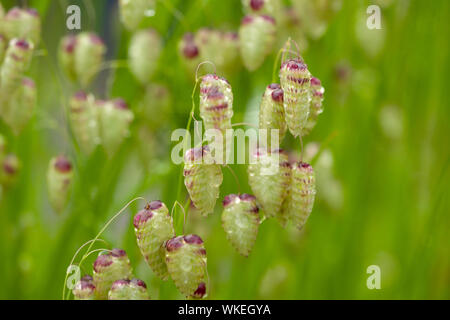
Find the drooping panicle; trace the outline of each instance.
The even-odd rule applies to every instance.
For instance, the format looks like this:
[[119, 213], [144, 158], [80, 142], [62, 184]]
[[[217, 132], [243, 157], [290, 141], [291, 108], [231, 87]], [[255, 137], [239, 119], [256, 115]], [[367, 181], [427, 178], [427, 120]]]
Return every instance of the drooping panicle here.
[[203, 244], [203, 240], [199, 236], [191, 234], [191, 235], [180, 236], [174, 237], [165, 243], [166, 257], [166, 261], [169, 273], [179, 291], [187, 297], [191, 296], [195, 294], [206, 275], [206, 251]]
[[225, 231], [227, 239], [228, 239], [236, 250], [242, 255], [247, 257], [250, 253], [255, 243], [260, 222], [259, 215], [259, 210], [254, 196], [247, 194], [238, 195], [234, 194], [231, 194], [226, 196], [223, 202], [222, 225]]
[[271, 146], [272, 137], [271, 130], [279, 130], [278, 135], [279, 138], [278, 145], [280, 145], [285, 135], [287, 128], [285, 117], [283, 102], [283, 91], [280, 85], [275, 83], [269, 85], [266, 89], [261, 102], [259, 114], [259, 129], [263, 129], [267, 130], [267, 146]]
[[131, 39], [128, 54], [128, 63], [131, 71], [138, 81], [143, 85], [148, 84], [155, 72], [158, 65], [158, 61], [162, 50], [162, 43], [160, 35], [153, 29], [145, 29], [135, 32]]
[[72, 290], [74, 297], [75, 300], [94, 300], [95, 298], [95, 285], [93, 284], [93, 280], [92, 276], [88, 275], [87, 275], [83, 277], [75, 284], [75, 286], [73, 290]]
[[49, 199], [50, 203], [55, 211], [58, 213], [62, 212], [66, 206], [69, 199], [70, 193], [73, 177], [73, 170], [72, 165], [68, 158], [63, 155], [59, 156], [51, 159], [48, 169], [47, 174], [47, 183]]
[[295, 137], [302, 135], [303, 130], [305, 127], [310, 113], [311, 93], [311, 76], [305, 63], [298, 59], [290, 59], [282, 63], [280, 70], [280, 81], [284, 94], [284, 106], [286, 122], [290, 132]]
[[120, 249], [113, 249], [112, 251], [98, 256], [94, 263], [93, 282], [96, 288], [96, 299], [100, 300], [104, 300], [108, 298], [108, 293], [112, 285], [116, 280], [125, 279], [130, 279], [132, 276], [132, 269], [127, 255], [125, 251]]
[[112, 285], [109, 291], [108, 296], [108, 300], [150, 300], [149, 296], [145, 282], [138, 279], [134, 278], [131, 280], [127, 279], [123, 279], [115, 281]]
[[158, 277], [164, 280], [168, 279], [168, 273], [165, 261], [165, 252], [163, 246], [164, 242], [175, 236], [175, 233], [173, 225], [173, 220], [169, 213], [168, 209], [165, 204], [160, 201], [152, 201], [142, 210], [137, 213], [134, 218], [134, 226], [138, 245], [142, 254], [153, 271]]
[[204, 216], [206, 216], [214, 211], [215, 204], [220, 192], [219, 188], [223, 180], [223, 176], [220, 165], [214, 163], [214, 159], [212, 157], [208, 146], [204, 146], [197, 148], [191, 149], [186, 152], [184, 159], [185, 164], [183, 173], [185, 178], [184, 182], [193, 203], [199, 212]]
[[260, 148], [253, 153], [253, 160], [248, 167], [248, 176], [249, 184], [256, 197], [258, 204], [267, 218], [276, 217], [280, 215], [282, 204], [286, 196], [290, 181], [290, 174], [288, 156], [283, 150], [277, 149], [272, 151]]
[[243, 18], [239, 31], [239, 35], [241, 56], [244, 66], [250, 71], [254, 71], [260, 67], [264, 61], [267, 55], [271, 54], [276, 37], [276, 26], [275, 19], [270, 16], [264, 15], [248, 15]]

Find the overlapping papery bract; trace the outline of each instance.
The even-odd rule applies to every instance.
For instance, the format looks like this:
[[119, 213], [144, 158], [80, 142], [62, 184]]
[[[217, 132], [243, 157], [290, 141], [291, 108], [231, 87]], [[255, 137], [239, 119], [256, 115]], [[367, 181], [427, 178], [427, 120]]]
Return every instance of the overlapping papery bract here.
[[165, 204], [159, 201], [152, 201], [134, 217], [134, 223], [136, 236], [138, 245], [142, 254], [145, 258], [148, 264], [158, 277], [164, 280], [168, 279], [168, 272], [165, 260], [165, 251], [163, 246], [164, 242], [175, 236], [173, 221]]
[[296, 59], [291, 59], [284, 62], [281, 66], [279, 75], [280, 77], [280, 81], [284, 94], [284, 105], [286, 122], [290, 132], [295, 137], [301, 136], [304, 129], [307, 123], [310, 112], [311, 94], [311, 76], [306, 65], [303, 61]]
[[162, 43], [160, 35], [153, 29], [145, 29], [137, 32], [131, 37], [128, 55], [128, 62], [130, 70], [140, 83], [144, 85], [149, 83], [157, 68], [158, 64], [158, 60], [161, 54], [162, 48]]
[[266, 218], [277, 217], [281, 216], [281, 207], [283, 202], [286, 197], [290, 181], [290, 173], [288, 157], [284, 151], [279, 149], [271, 151], [260, 148], [255, 151], [253, 155], [253, 160], [248, 167], [248, 176], [249, 184]]
[[169, 273], [176, 286], [180, 291], [183, 294], [188, 297], [194, 295], [199, 288], [200, 284], [203, 282], [206, 275], [206, 265], [207, 261], [206, 256], [206, 251], [204, 247], [202, 239], [196, 235], [188, 235], [175, 237], [166, 242], [165, 248], [166, 250], [166, 261]]
[[276, 37], [276, 25], [275, 20], [271, 16], [263, 15], [248, 15], [243, 18], [239, 31], [241, 57], [244, 65], [249, 71], [253, 71], [259, 68], [264, 61], [267, 55], [269, 55], [273, 48]]
[[212, 157], [208, 146], [204, 146], [197, 148], [191, 149], [186, 152], [184, 159], [185, 163], [184, 168], [184, 182], [192, 201], [198, 212], [205, 216], [213, 212], [220, 191], [219, 189], [223, 180], [223, 176], [220, 165], [216, 164]]
[[113, 249], [111, 252], [98, 256], [94, 264], [93, 282], [96, 288], [96, 299], [100, 300], [104, 300], [108, 298], [108, 293], [112, 285], [116, 280], [129, 279], [132, 277], [132, 269], [127, 255], [125, 251], [120, 249]]
[[92, 276], [87, 275], [82, 278], [76, 283], [74, 288], [72, 291], [75, 300], [94, 300], [95, 298], [95, 285], [93, 284], [93, 280]]
[[243, 256], [248, 256], [253, 248], [257, 235], [260, 222], [258, 214], [259, 210], [254, 196], [246, 194], [239, 195], [231, 194], [226, 196], [223, 202], [224, 209], [222, 215], [222, 225], [225, 231], [227, 239], [228, 239], [236, 250]]
[[323, 107], [322, 105], [324, 97], [323, 96], [325, 90], [321, 84], [320, 80], [312, 76], [311, 81], [311, 100], [310, 113], [305, 127], [303, 131], [304, 135], [309, 134], [316, 125], [318, 116], [323, 112]]
[[71, 163], [65, 156], [61, 155], [52, 159], [51, 159], [47, 173], [47, 184], [50, 204], [57, 213], [61, 213], [65, 207], [68, 201], [70, 193], [71, 186], [73, 178], [73, 171]]
[[150, 299], [149, 295], [147, 291], [147, 287], [144, 281], [134, 278], [130, 280], [128, 279], [123, 279], [115, 281], [112, 285], [109, 291], [108, 296], [108, 300], [148, 300]]
[[274, 129], [279, 130], [278, 135], [278, 146], [284, 138], [287, 128], [283, 103], [283, 91], [279, 84], [270, 84], [266, 89], [261, 102], [259, 114], [259, 129], [265, 129], [267, 133], [267, 146], [271, 146], [272, 140], [271, 130]]

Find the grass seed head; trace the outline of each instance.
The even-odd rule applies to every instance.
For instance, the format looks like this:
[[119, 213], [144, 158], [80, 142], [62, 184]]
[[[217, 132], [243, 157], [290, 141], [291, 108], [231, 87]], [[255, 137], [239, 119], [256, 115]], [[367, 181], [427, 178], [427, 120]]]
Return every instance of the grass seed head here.
[[166, 262], [170, 276], [181, 293], [188, 297], [192, 296], [195, 293], [205, 277], [206, 273], [206, 251], [203, 244], [203, 240], [198, 235], [188, 235], [184, 236], [173, 237], [165, 243], [166, 257]]
[[94, 300], [95, 298], [95, 285], [93, 284], [93, 280], [92, 276], [88, 275], [86, 275], [77, 282], [72, 292], [74, 296], [75, 300]]
[[267, 129], [267, 144], [270, 148], [271, 142], [271, 136], [270, 129], [279, 129], [279, 140], [278, 145], [281, 143], [285, 135], [287, 128], [284, 112], [283, 99], [283, 91], [279, 84], [271, 84], [267, 86], [261, 102], [259, 116], [259, 129]]
[[101, 69], [104, 61], [104, 56], [106, 52], [106, 47], [102, 39], [94, 33], [90, 32], [82, 32], [77, 35], [76, 43], [74, 49], [74, 69], [77, 80], [84, 87], [88, 86], [95, 76]]
[[128, 55], [128, 63], [131, 71], [138, 81], [143, 85], [145, 85], [149, 83], [156, 70], [158, 65], [158, 61], [162, 51], [162, 43], [160, 35], [153, 29], [145, 29], [137, 32], [131, 37]]
[[241, 56], [244, 66], [250, 71], [254, 71], [260, 67], [264, 61], [267, 55], [271, 54], [276, 38], [276, 26], [275, 19], [267, 15], [248, 15], [243, 18], [239, 31], [240, 47]]
[[148, 300], [150, 299], [147, 291], [147, 287], [144, 281], [134, 278], [131, 280], [127, 279], [123, 279], [115, 281], [112, 285], [109, 291], [108, 296], [108, 300]]
[[152, 201], [142, 210], [137, 213], [134, 218], [134, 226], [138, 245], [142, 254], [153, 271], [160, 278], [164, 280], [168, 279], [168, 273], [165, 261], [165, 252], [163, 248], [163, 243], [175, 236], [172, 217], [169, 215], [169, 211], [165, 204], [160, 201]]
[[41, 30], [41, 21], [39, 13], [34, 9], [30, 8], [24, 9], [16, 7], [10, 9], [4, 18], [3, 24], [4, 26], [6, 36], [10, 39], [17, 38], [26, 39], [32, 42], [37, 46], [40, 40]]
[[119, 0], [119, 6], [120, 20], [129, 31], [134, 31], [138, 28], [142, 21], [145, 17], [147, 11], [153, 8], [155, 4], [155, 0]]
[[47, 175], [47, 184], [50, 204], [57, 213], [61, 213], [66, 206], [69, 199], [70, 193], [73, 177], [73, 170], [72, 165], [68, 158], [63, 155], [61, 155], [52, 159], [51, 160], [48, 168]]
[[324, 99], [324, 89], [319, 79], [311, 76], [311, 99], [310, 114], [306, 125], [304, 131], [303, 129], [305, 135], [310, 133], [315, 126], [316, 125], [318, 116], [323, 112], [323, 108], [322, 104]]
[[291, 59], [282, 63], [280, 70], [280, 81], [284, 94], [284, 101], [285, 117], [287, 125], [292, 135], [295, 137], [302, 135], [302, 131], [305, 127], [310, 113], [311, 93], [311, 76], [305, 63], [298, 59]]
[[75, 70], [75, 48], [77, 45], [77, 36], [70, 34], [63, 37], [60, 42], [58, 50], [58, 58], [60, 66], [68, 78], [72, 81], [76, 81], [77, 77]]
[[21, 162], [15, 154], [9, 154], [5, 156], [4, 156], [2, 160], [0, 171], [0, 184], [7, 188], [13, 185], [16, 181], [20, 171], [21, 167]]

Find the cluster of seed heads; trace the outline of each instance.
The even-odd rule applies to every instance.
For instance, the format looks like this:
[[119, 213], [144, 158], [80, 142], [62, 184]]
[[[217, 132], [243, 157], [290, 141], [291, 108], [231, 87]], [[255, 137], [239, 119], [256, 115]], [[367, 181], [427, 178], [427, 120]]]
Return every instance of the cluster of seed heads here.
[[35, 9], [22, 9], [15, 6], [5, 14], [2, 7], [0, 14], [0, 117], [12, 130], [14, 134], [18, 135], [24, 128], [32, 117], [37, 98], [36, 87], [34, 81], [24, 75], [30, 66], [34, 50], [39, 43], [41, 28], [41, 23], [39, 15]]

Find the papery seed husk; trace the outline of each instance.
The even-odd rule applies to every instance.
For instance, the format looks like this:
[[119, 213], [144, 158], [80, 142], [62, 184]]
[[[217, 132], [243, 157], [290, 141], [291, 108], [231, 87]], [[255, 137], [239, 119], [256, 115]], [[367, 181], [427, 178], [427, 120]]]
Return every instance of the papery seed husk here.
[[284, 96], [285, 119], [290, 132], [295, 137], [302, 135], [302, 131], [305, 127], [310, 113], [311, 93], [311, 88], [310, 84], [311, 76], [305, 64], [301, 60], [295, 59], [284, 61], [280, 69], [280, 81]]
[[100, 70], [104, 61], [104, 56], [106, 52], [106, 48], [103, 42], [95, 33], [89, 32], [84, 32], [77, 35], [77, 39], [74, 51], [74, 67], [75, 73], [80, 84], [84, 87], [90, 84], [94, 77]]
[[150, 300], [149, 295], [147, 291], [147, 288], [145, 284], [142, 280], [136, 279], [129, 280], [127, 279], [122, 279], [114, 282], [111, 287], [108, 294], [108, 300]]
[[60, 42], [58, 50], [58, 56], [59, 64], [61, 68], [64, 72], [67, 77], [72, 81], [76, 81], [77, 77], [75, 70], [75, 48], [77, 44], [77, 36], [69, 34], [63, 37]]
[[128, 30], [133, 31], [137, 29], [144, 18], [146, 13], [146, 11], [150, 10], [154, 8], [154, 0], [119, 0], [119, 6], [120, 20]]
[[184, 168], [184, 182], [193, 203], [199, 212], [204, 216], [206, 216], [214, 211], [215, 206], [220, 190], [220, 186], [223, 180], [223, 176], [220, 165], [214, 163], [208, 146], [206, 146], [188, 150], [184, 158], [185, 163]]
[[180, 40], [178, 44], [178, 50], [180, 58], [183, 63], [184, 67], [191, 78], [195, 78], [195, 74], [198, 66], [202, 61], [202, 57], [200, 54], [200, 50], [198, 45], [196, 42], [194, 33], [189, 32], [184, 34], [184, 36]]
[[137, 32], [131, 37], [128, 55], [128, 62], [130, 70], [140, 83], [144, 85], [149, 83], [157, 68], [162, 49], [162, 44], [160, 35], [154, 29], [145, 29]]
[[267, 87], [262, 99], [260, 106], [259, 117], [259, 129], [263, 129], [267, 130], [267, 146], [270, 147], [272, 139], [271, 132], [272, 129], [276, 129], [279, 130], [279, 139], [278, 144], [279, 146], [284, 138], [287, 129], [287, 125], [285, 119], [283, 100], [283, 91], [280, 85], [276, 84], [272, 84]]
[[73, 170], [71, 162], [64, 156], [63, 155], [51, 159], [48, 169], [47, 174], [47, 183], [49, 199], [50, 203], [55, 211], [58, 213], [62, 212], [66, 206], [69, 199], [70, 193], [73, 177]]
[[18, 157], [14, 154], [8, 154], [3, 157], [0, 169], [0, 184], [7, 188], [11, 187], [16, 181], [20, 171], [21, 167], [21, 162]]
[[319, 79], [312, 77], [311, 80], [311, 99], [310, 114], [307, 122], [305, 127], [303, 131], [303, 135], [309, 134], [316, 125], [318, 116], [323, 112], [323, 102], [324, 98], [323, 95], [325, 90], [324, 90]]
[[165, 252], [163, 246], [164, 242], [175, 236], [173, 221], [165, 204], [159, 201], [154, 201], [150, 203], [134, 217], [134, 223], [137, 242], [141, 252], [148, 264], [156, 275], [163, 280], [168, 279], [168, 273], [165, 261]]
[[10, 9], [6, 15], [3, 20], [4, 31], [8, 39], [18, 38], [27, 40], [33, 43], [36, 47], [40, 41], [41, 27], [41, 20], [38, 12], [34, 9], [24, 9], [16, 7]]
[[166, 242], [165, 248], [166, 250], [166, 261], [169, 273], [179, 291], [187, 297], [192, 296], [203, 281], [206, 275], [206, 265], [207, 261], [206, 256], [206, 251], [201, 238], [195, 235], [187, 235], [175, 237]]
[[95, 286], [93, 283], [93, 279], [90, 275], [86, 275], [78, 281], [72, 291], [75, 300], [94, 300], [95, 298]]
[[250, 71], [254, 71], [260, 67], [264, 61], [267, 55], [269, 55], [272, 51], [276, 36], [276, 26], [275, 21], [272, 17], [264, 15], [249, 15], [243, 18], [239, 31], [240, 51], [244, 66]]
[[223, 227], [227, 238], [235, 249], [242, 255], [246, 257], [249, 255], [255, 243], [260, 222], [258, 211], [259, 211], [255, 197], [247, 194], [238, 195], [233, 194], [226, 196], [223, 202], [224, 209], [221, 218]]

